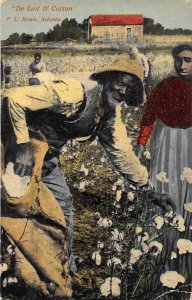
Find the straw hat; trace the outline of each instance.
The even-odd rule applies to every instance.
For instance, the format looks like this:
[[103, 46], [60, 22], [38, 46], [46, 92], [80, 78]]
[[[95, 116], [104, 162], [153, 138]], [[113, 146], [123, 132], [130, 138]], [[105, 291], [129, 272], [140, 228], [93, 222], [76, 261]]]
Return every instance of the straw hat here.
[[127, 53], [125, 53], [120, 55], [119, 54], [118, 58], [109, 65], [97, 72], [93, 73], [90, 77], [90, 79], [95, 80], [99, 80], [104, 74], [105, 73], [117, 71], [123, 72], [137, 76], [142, 82], [144, 78], [144, 74], [142, 66], [140, 62], [136, 59], [131, 59], [129, 54]]

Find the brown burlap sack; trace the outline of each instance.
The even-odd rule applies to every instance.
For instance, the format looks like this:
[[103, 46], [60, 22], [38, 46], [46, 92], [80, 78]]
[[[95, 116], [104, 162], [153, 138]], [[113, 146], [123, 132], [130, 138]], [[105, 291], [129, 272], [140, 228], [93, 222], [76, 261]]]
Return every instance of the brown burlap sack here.
[[1, 219], [2, 227], [11, 244], [13, 245], [15, 254], [15, 275], [18, 279], [22, 279], [30, 287], [48, 296], [50, 295], [50, 283], [56, 284], [55, 299], [66, 299], [70, 298], [72, 293], [71, 286], [71, 279], [69, 275], [68, 259], [66, 255], [66, 223], [61, 208], [48, 188], [40, 181], [43, 162], [44, 157], [48, 149], [48, 145], [44, 142], [37, 140], [32, 140], [34, 151], [35, 163], [31, 180], [22, 198], [10, 198], [4, 189], [2, 195], [2, 217]]

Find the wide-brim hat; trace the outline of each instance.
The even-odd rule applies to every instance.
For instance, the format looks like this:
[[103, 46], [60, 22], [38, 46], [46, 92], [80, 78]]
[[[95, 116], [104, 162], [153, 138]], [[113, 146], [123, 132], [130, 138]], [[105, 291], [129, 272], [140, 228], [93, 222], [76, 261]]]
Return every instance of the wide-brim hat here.
[[136, 76], [142, 81], [143, 81], [144, 77], [144, 72], [141, 63], [136, 59], [131, 59], [129, 54], [128, 53], [124, 53], [120, 55], [119, 55], [117, 59], [115, 60], [109, 65], [103, 68], [97, 72], [93, 73], [90, 77], [90, 79], [95, 80], [97, 80], [96, 81], [101, 79], [105, 73], [115, 72], [117, 71], [127, 73]]

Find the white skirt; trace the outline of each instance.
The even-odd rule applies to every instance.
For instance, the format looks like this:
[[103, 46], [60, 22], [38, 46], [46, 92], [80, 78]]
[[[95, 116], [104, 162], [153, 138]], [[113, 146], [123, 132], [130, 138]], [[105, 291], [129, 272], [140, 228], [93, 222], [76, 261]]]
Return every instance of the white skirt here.
[[[150, 177], [156, 191], [163, 193], [168, 193], [172, 198], [176, 204], [178, 213], [184, 216], [184, 204], [188, 202], [192, 202], [192, 183], [188, 183], [185, 177], [183, 181], [181, 176], [184, 168], [192, 168], [192, 127], [186, 129], [174, 128], [169, 127], [165, 125], [158, 119], [153, 130], [151, 140], [151, 152]], [[166, 176], [169, 182], [163, 182], [157, 179], [155, 176], [161, 172], [166, 172]]]
[[[190, 184], [185, 177], [183, 181], [181, 176], [184, 168], [192, 168], [192, 127], [186, 129], [176, 128], [172, 128], [165, 125], [158, 119], [153, 130], [151, 140], [151, 149], [150, 178], [154, 187], [157, 192], [169, 194], [172, 198], [176, 205], [178, 214], [182, 215], [185, 221], [185, 231], [180, 233], [176, 230], [172, 230], [168, 235], [168, 244], [172, 241], [175, 245], [178, 238], [182, 238], [192, 240], [192, 229], [189, 228], [192, 226], [192, 212], [189, 212], [184, 209], [184, 204], [192, 201], [192, 181]], [[179, 273], [184, 275], [188, 283], [192, 281], [192, 253], [181, 255], [179, 255], [177, 259], [171, 264], [169, 269], [175, 270]], [[155, 176], [161, 172], [166, 172], [166, 178], [169, 180], [161, 181]], [[185, 299], [182, 295], [181, 299]]]

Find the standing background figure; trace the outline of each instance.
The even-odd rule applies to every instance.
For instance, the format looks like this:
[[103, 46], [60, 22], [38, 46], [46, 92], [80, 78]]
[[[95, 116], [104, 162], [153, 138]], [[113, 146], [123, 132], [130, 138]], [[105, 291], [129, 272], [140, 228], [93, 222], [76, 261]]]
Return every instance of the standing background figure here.
[[35, 75], [41, 72], [45, 72], [46, 71], [46, 67], [44, 63], [44, 62], [41, 61], [41, 54], [39, 53], [35, 53], [34, 56], [34, 61], [30, 64], [29, 69], [29, 85], [36, 85], [36, 80], [34, 78], [37, 76]]

